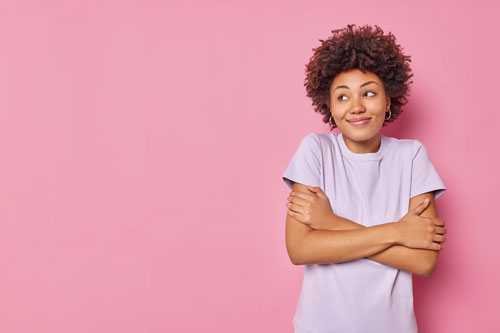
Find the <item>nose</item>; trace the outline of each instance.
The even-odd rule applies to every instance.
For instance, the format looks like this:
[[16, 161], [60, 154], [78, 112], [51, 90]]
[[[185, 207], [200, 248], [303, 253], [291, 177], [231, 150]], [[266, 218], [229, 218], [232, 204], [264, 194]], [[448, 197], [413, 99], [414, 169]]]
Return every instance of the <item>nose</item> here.
[[363, 103], [358, 99], [353, 99], [353, 103], [351, 109], [350, 108], [350, 113], [354, 113], [355, 114], [365, 112], [366, 109]]

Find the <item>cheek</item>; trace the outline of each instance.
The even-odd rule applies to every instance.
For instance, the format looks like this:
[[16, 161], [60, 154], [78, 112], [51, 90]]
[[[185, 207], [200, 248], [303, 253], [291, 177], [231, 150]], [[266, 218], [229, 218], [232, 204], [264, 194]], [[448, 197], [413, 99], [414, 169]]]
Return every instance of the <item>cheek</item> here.
[[380, 114], [384, 114], [386, 111], [386, 105], [384, 100], [374, 100], [369, 102], [365, 105], [372, 111], [372, 113]]
[[330, 111], [334, 117], [342, 117], [342, 116], [348, 109], [345, 104], [341, 104], [333, 103]]
[[339, 122], [340, 121], [344, 118], [345, 112], [340, 112], [338, 109], [333, 111], [332, 115], [335, 121]]

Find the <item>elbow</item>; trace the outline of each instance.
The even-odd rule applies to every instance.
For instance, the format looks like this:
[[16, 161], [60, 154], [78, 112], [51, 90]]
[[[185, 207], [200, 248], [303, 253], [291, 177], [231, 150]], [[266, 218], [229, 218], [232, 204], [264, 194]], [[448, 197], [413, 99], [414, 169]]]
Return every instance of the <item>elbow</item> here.
[[305, 261], [297, 260], [293, 260], [291, 261], [293, 265], [299, 266], [302, 265], [306, 265], [307, 263]]
[[287, 245], [286, 245], [288, 256], [292, 264], [298, 266], [307, 264], [306, 254], [304, 250], [304, 247], [297, 244], [295, 244], [291, 242], [287, 242]]
[[304, 265], [310, 263], [307, 261], [306, 254], [301, 246], [297, 246], [287, 246], [287, 252], [289, 257], [292, 264], [297, 266]]
[[429, 278], [432, 274], [433, 273], [428, 271], [426, 272], [418, 273], [418, 275], [425, 278]]
[[434, 273], [436, 266], [437, 265], [431, 265], [431, 266], [427, 268], [418, 274], [419, 275], [423, 277], [428, 278]]
[[421, 267], [420, 272], [416, 273], [419, 275], [423, 277], [428, 278], [433, 274], [437, 266], [439, 254], [437, 251], [426, 251], [425, 257], [421, 260]]
[[292, 264], [297, 266], [304, 265], [312, 263], [311, 247], [310, 242], [307, 236], [310, 231], [306, 231], [295, 237], [286, 237], [286, 247], [288, 255]]
[[299, 256], [296, 254], [289, 253], [289, 257], [292, 264], [297, 266], [301, 265], [305, 265], [306, 263], [306, 261], [300, 256]]

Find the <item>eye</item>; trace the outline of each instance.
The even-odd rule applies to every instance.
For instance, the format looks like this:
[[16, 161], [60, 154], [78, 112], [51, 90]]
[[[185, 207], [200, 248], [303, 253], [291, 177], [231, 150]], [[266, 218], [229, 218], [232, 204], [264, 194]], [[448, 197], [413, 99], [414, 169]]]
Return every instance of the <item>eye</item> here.
[[[372, 96], [368, 96], [368, 97], [372, 97], [376, 95], [375, 93], [371, 91], [368, 91], [364, 94], [373, 94]], [[344, 95], [340, 95], [337, 99], [337, 100], [342, 101], [343, 101], [342, 97], [348, 97]]]

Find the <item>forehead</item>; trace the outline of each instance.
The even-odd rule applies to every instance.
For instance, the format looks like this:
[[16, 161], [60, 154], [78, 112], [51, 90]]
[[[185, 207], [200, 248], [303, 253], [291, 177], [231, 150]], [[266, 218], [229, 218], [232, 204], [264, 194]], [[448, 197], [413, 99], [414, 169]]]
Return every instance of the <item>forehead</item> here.
[[373, 72], [367, 71], [364, 72], [358, 69], [350, 69], [352, 70], [345, 71], [340, 73], [335, 76], [332, 82], [332, 89], [339, 85], [345, 85], [352, 89], [357, 89], [363, 83], [367, 81], [374, 81], [378, 83], [381, 87], [383, 84], [380, 78], [375, 74]]

